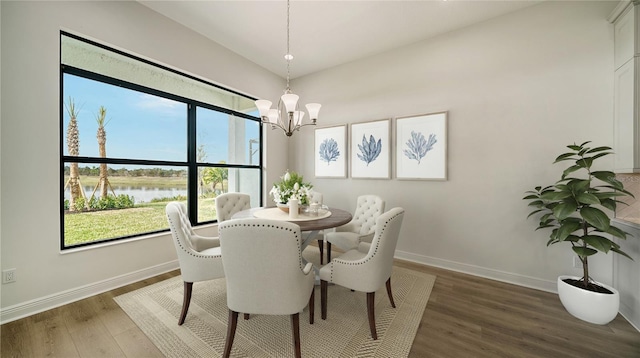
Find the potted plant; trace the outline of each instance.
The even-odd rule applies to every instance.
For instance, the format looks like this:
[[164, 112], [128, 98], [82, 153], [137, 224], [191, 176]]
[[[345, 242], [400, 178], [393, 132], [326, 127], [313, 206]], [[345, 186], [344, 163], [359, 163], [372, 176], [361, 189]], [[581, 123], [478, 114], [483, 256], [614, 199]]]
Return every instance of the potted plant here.
[[279, 208], [288, 213], [288, 205], [289, 199], [294, 198], [298, 200], [299, 204], [303, 206], [308, 205], [312, 186], [310, 183], [305, 183], [303, 176], [295, 172], [291, 172], [287, 171], [281, 178], [281, 180], [273, 184], [270, 194], [273, 198]]
[[603, 146], [592, 148], [586, 146], [591, 142], [585, 142], [580, 145], [575, 144], [567, 146], [571, 151], [558, 156], [554, 163], [568, 161], [573, 163], [565, 169], [559, 181], [552, 185], [544, 187], [538, 186], [532, 191], [527, 191], [523, 200], [530, 200], [529, 205], [536, 209], [527, 216], [539, 215], [539, 225], [535, 230], [550, 228], [552, 232], [546, 246], [563, 242], [569, 243], [582, 264], [583, 273], [582, 277], [560, 276], [557, 281], [559, 297], [566, 310], [576, 317], [595, 324], [607, 324], [616, 317], [619, 307], [619, 294], [614, 288], [592, 280], [589, 275], [588, 257], [600, 252], [607, 253], [611, 251], [631, 259], [631, 257], [621, 250], [619, 245], [607, 237], [609, 235], [624, 240], [629, 234], [611, 224], [611, 219], [605, 210], [614, 212], [621, 196], [632, 196], [615, 177], [612, 171], [592, 171], [592, 166], [597, 159], [612, 154], [611, 148]]

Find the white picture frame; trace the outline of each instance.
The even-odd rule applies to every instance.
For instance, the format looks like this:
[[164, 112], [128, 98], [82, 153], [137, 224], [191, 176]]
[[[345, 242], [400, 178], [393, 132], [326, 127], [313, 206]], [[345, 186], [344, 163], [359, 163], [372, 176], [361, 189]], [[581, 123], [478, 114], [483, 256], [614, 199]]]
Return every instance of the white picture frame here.
[[355, 179], [390, 179], [391, 175], [390, 164], [391, 142], [391, 137], [390, 133], [391, 123], [391, 119], [385, 119], [368, 122], [350, 124], [350, 151], [351, 177]]
[[315, 173], [316, 178], [347, 178], [347, 125], [339, 125], [337, 126], [319, 128], [315, 129], [314, 151]]
[[395, 119], [396, 139], [395, 162], [395, 177], [400, 180], [447, 180], [447, 122], [448, 112], [433, 113], [403, 117]]

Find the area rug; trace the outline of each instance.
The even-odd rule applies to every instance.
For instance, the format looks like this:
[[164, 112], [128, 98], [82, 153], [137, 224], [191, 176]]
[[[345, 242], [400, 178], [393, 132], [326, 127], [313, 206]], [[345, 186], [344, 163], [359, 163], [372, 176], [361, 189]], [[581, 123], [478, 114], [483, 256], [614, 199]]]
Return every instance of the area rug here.
[[[352, 291], [336, 285], [330, 285], [328, 289], [328, 312], [326, 320], [322, 320], [320, 314], [320, 289], [316, 286], [315, 323], [310, 325], [307, 307], [300, 315], [302, 357], [407, 357], [435, 281], [435, 276], [401, 268], [394, 267], [391, 280], [396, 308], [391, 307], [384, 287], [375, 294], [375, 309], [378, 340], [371, 340], [368, 323], [366, 305], [366, 294]], [[185, 322], [181, 327], [177, 324], [183, 297], [183, 283], [178, 276], [117, 297], [114, 299], [166, 357], [220, 357], [223, 353], [228, 317], [228, 309], [226, 305], [226, 283], [224, 279], [195, 283], [190, 308]], [[249, 320], [244, 320], [240, 314], [232, 352], [232, 357], [294, 357], [290, 316], [252, 315]], [[305, 249], [305, 257], [314, 260], [319, 255], [315, 246]]]

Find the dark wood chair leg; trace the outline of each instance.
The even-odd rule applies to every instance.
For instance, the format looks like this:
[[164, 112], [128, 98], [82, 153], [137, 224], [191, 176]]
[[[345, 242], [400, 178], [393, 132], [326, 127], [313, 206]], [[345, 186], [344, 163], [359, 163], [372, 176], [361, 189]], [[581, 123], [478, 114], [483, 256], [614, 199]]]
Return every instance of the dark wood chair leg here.
[[377, 341], [377, 335], [375, 323], [375, 314], [374, 310], [375, 298], [375, 292], [370, 292], [368, 293], [367, 294], [367, 304], [368, 316], [371, 334], [373, 339]]
[[228, 326], [226, 339], [225, 344], [223, 357], [226, 358], [230, 357], [236, 329], [237, 326], [238, 312], [233, 311], [229, 310]]
[[192, 292], [193, 282], [184, 282], [184, 290], [183, 305], [181, 314], [179, 320], [178, 324], [181, 325], [184, 323], [190, 303]]
[[324, 280], [321, 280], [321, 318], [326, 321], [327, 311], [327, 298], [328, 282]]
[[319, 239], [317, 240], [320, 254], [320, 265], [323, 265], [323, 258], [324, 244], [324, 240]]
[[249, 320], [250, 316], [250, 314], [246, 313], [244, 313], [244, 320]]
[[309, 323], [312, 324], [314, 323], [315, 302], [315, 289], [312, 289], [309, 301]]
[[331, 261], [331, 243], [327, 241], [326, 245], [327, 247], [327, 263], [330, 263]]
[[395, 305], [392, 293], [391, 286], [390, 277], [386, 282], [386, 287], [389, 299], [392, 307], [396, 309], [396, 305]]
[[293, 337], [293, 341], [295, 353], [295, 357], [297, 358], [301, 358], [300, 332], [299, 329], [299, 313], [296, 313], [291, 315], [292, 329]]

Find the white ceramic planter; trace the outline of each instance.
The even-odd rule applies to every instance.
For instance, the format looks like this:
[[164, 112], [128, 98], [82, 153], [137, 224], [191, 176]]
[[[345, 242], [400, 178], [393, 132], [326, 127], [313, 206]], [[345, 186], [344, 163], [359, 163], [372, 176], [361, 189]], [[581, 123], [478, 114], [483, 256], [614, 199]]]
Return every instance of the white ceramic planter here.
[[579, 277], [569, 276], [559, 276], [557, 282], [559, 296], [563, 305], [568, 312], [575, 317], [588, 322], [601, 325], [607, 324], [613, 320], [618, 313], [620, 300], [618, 291], [608, 285], [597, 282], [597, 284], [610, 290], [614, 294], [606, 294], [598, 293], [578, 288], [564, 282], [563, 279], [580, 279]]

